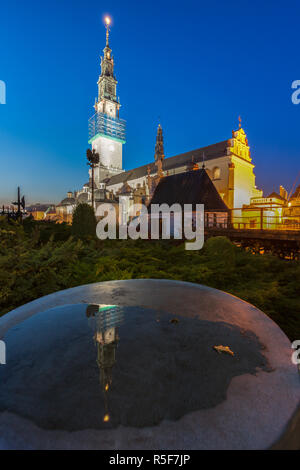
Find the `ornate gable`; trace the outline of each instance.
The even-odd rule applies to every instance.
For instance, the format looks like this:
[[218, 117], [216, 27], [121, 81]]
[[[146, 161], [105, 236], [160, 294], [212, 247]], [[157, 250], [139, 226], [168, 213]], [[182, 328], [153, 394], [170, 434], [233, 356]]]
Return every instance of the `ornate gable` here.
[[240, 127], [237, 131], [232, 131], [232, 135], [230, 151], [231, 153], [232, 154], [250, 162], [252, 161], [251, 157], [250, 148], [248, 144], [248, 140], [246, 134], [242, 128]]

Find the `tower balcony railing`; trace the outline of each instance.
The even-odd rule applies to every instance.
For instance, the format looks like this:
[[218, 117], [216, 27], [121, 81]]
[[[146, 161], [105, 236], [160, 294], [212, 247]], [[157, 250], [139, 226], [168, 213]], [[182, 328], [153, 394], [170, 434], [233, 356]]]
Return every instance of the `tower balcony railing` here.
[[104, 113], [99, 112], [92, 116], [89, 120], [89, 143], [98, 135], [114, 139], [123, 143], [125, 143], [126, 137], [126, 121], [118, 118], [114, 118]]

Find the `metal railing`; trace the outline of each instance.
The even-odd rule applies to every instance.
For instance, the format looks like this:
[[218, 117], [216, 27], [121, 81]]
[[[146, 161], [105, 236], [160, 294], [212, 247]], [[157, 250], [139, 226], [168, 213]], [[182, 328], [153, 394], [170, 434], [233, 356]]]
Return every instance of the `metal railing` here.
[[231, 209], [231, 215], [230, 224], [232, 228], [250, 230], [248, 229], [261, 230], [274, 230], [287, 231], [291, 230], [296, 231], [300, 231], [300, 216], [271, 215], [270, 212], [272, 212], [272, 208], [253, 208], [252, 213], [247, 209], [248, 214], [243, 214], [243, 209]]

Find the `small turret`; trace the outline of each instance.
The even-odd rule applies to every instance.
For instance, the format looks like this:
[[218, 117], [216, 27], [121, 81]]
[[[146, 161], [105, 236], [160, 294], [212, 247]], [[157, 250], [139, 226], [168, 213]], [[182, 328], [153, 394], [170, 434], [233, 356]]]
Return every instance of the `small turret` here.
[[155, 152], [155, 157], [154, 155], [155, 161], [159, 160], [163, 160], [165, 158], [164, 151], [163, 134], [161, 125], [159, 123], [158, 127], [156, 139]]

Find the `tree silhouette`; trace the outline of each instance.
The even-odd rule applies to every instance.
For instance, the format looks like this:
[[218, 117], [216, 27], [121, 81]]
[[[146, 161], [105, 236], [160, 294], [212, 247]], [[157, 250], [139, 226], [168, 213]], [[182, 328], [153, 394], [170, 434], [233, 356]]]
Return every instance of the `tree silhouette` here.
[[89, 204], [83, 203], [79, 203], [76, 207], [73, 212], [72, 225], [71, 232], [75, 237], [80, 238], [85, 238], [90, 237], [94, 238], [96, 235], [96, 225], [97, 223], [95, 215], [94, 210]]

